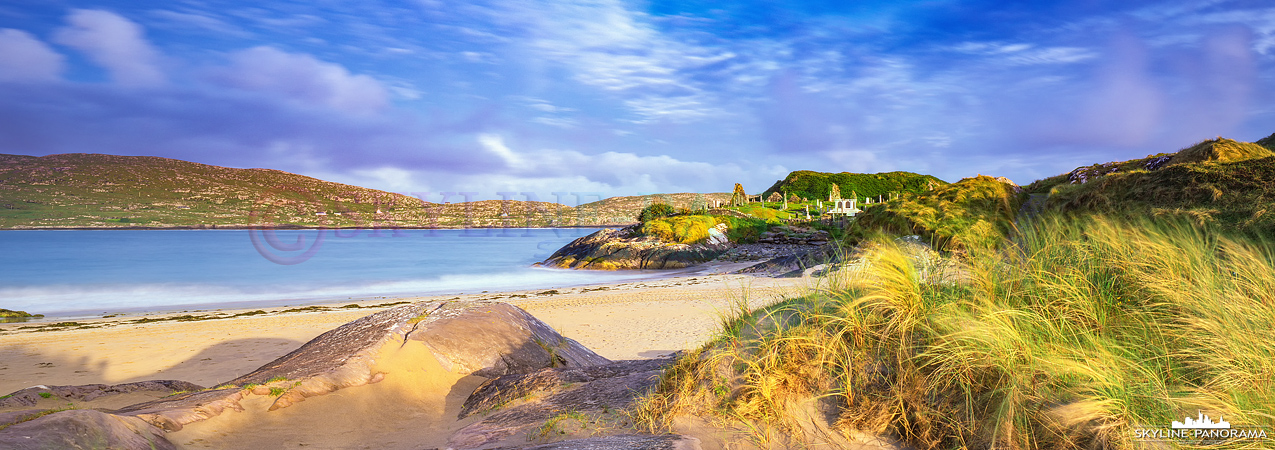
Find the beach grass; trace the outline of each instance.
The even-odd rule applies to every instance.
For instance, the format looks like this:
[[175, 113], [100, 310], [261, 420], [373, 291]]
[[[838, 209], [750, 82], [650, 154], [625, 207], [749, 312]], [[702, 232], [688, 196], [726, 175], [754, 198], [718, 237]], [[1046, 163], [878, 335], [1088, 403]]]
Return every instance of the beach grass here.
[[[1136, 428], [1161, 428], [1201, 411], [1243, 426], [1275, 426], [1275, 258], [1270, 242], [1181, 220], [1046, 217], [1035, 221], [994, 247], [972, 247], [958, 259], [942, 259], [916, 245], [878, 235], [865, 241], [862, 269], [844, 271], [807, 295], [754, 311], [738, 310], [724, 319], [721, 337], [670, 366], [656, 391], [642, 399], [629, 414], [650, 430], [668, 430], [678, 415], [698, 413], [751, 431], [753, 441], [773, 441], [776, 436], [801, 446], [828, 443], [855, 430], [892, 436], [911, 446], [925, 449], [1140, 448], [1155, 444], [1137, 440]], [[1268, 448], [1272, 441], [1240, 439], [1222, 442], [1177, 441], [1173, 447]], [[812, 407], [823, 420], [811, 420]]]

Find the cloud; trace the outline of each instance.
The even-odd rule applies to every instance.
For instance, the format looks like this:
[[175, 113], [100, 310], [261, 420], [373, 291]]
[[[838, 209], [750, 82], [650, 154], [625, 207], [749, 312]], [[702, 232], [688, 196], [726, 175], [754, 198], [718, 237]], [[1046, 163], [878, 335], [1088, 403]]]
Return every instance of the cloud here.
[[369, 75], [353, 75], [341, 65], [318, 60], [311, 55], [289, 53], [270, 47], [262, 46], [236, 52], [230, 55], [231, 65], [216, 71], [215, 80], [228, 86], [251, 91], [266, 92], [308, 105], [322, 105], [344, 111], [366, 113], [384, 109], [389, 103], [388, 89]]
[[164, 83], [167, 76], [157, 67], [160, 55], [144, 38], [142, 27], [121, 16], [107, 11], [76, 9], [67, 18], [69, 25], [58, 30], [54, 41], [74, 48], [84, 53], [108, 71], [115, 82], [129, 86], [151, 86]]
[[489, 11], [495, 19], [524, 37], [515, 44], [531, 52], [537, 60], [546, 60], [567, 68], [575, 81], [616, 96], [642, 122], [660, 121], [686, 123], [729, 114], [721, 99], [713, 98], [715, 91], [694, 79], [695, 71], [735, 57], [731, 52], [685, 43], [667, 36], [654, 27], [643, 13], [626, 8], [624, 3], [616, 0], [601, 0], [592, 2], [550, 2], [533, 7], [515, 2]]
[[205, 31], [223, 37], [249, 37], [250, 33], [237, 26], [228, 23], [208, 13], [198, 12], [182, 12], [167, 10], [154, 10], [149, 12], [150, 16], [154, 17], [162, 24], [168, 28], [184, 31], [188, 31], [192, 28]]
[[46, 44], [24, 31], [13, 29], [0, 29], [0, 65], [0, 81], [45, 81], [59, 79], [65, 65], [65, 57], [55, 51]]

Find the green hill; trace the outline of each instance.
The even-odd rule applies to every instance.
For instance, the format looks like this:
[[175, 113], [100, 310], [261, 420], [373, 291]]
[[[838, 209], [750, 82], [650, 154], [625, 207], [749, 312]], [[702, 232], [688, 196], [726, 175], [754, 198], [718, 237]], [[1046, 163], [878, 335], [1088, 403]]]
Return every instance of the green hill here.
[[395, 226], [412, 227], [482, 227], [574, 225], [579, 221], [571, 208], [550, 202], [488, 201], [439, 205], [404, 195], [316, 179], [276, 170], [227, 168], [158, 157], [87, 154], [62, 154], [39, 157], [0, 154], [0, 229], [79, 227], [243, 227], [259, 225], [277, 225], [349, 227]]
[[893, 193], [921, 193], [948, 183], [932, 176], [900, 171], [874, 174], [864, 174], [844, 172], [840, 173], [826, 173], [802, 170], [790, 173], [785, 179], [778, 181], [768, 189], [762, 193], [762, 198], [768, 198], [772, 192], [780, 192], [794, 195], [809, 200], [827, 200], [833, 184], [838, 185], [843, 198], [849, 198], [853, 192], [860, 197], [872, 197], [883, 196]]
[[1268, 149], [1275, 151], [1275, 132], [1273, 134], [1257, 141], [1254, 143]]
[[989, 176], [982, 175], [942, 186], [922, 194], [905, 194], [896, 199], [865, 206], [864, 211], [853, 223], [852, 236], [864, 237], [876, 230], [897, 234], [917, 234], [938, 248], [948, 250], [959, 250], [971, 247], [990, 247], [1001, 241], [1011, 231], [1014, 216], [1023, 199], [1019, 187]]
[[1072, 214], [1084, 212], [1117, 213], [1129, 216], [1186, 216], [1200, 223], [1216, 223], [1227, 227], [1275, 231], [1275, 153], [1267, 148], [1275, 139], [1274, 135], [1254, 143], [1247, 143], [1221, 138], [1203, 141], [1174, 153], [1159, 154], [1136, 160], [1108, 163], [1079, 168], [1069, 173], [1036, 181], [1026, 189], [1037, 196], [1047, 196], [1043, 210]]

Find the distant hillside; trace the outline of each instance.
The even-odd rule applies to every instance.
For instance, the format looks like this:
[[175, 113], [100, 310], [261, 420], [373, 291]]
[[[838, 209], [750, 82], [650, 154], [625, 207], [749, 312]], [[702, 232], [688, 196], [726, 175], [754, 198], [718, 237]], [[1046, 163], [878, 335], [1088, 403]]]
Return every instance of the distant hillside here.
[[554, 203], [489, 201], [443, 205], [427, 203], [409, 196], [326, 181], [276, 170], [227, 168], [165, 158], [92, 154], [65, 154], [40, 157], [0, 154], [0, 228], [97, 227], [242, 227], [258, 225], [274, 225], [362, 227], [381, 226], [443, 227], [554, 226], [576, 225], [578, 220], [572, 208]]
[[1037, 181], [1027, 187], [1028, 191], [1039, 196], [1046, 196], [1044, 209], [1068, 213], [1085, 212], [1118, 213], [1130, 215], [1183, 216], [1202, 223], [1216, 223], [1226, 226], [1275, 232], [1275, 153], [1264, 147], [1275, 140], [1274, 135], [1255, 143], [1246, 143], [1220, 138], [1204, 141], [1174, 153], [1154, 155], [1133, 161], [1113, 162], [1078, 168], [1069, 173]]
[[854, 193], [861, 197], [873, 197], [882, 196], [892, 193], [921, 193], [949, 183], [932, 176], [900, 171], [874, 174], [862, 174], [845, 172], [839, 173], [826, 173], [803, 170], [790, 173], [785, 179], [778, 181], [762, 193], [763, 198], [768, 198], [772, 192], [781, 192], [812, 200], [827, 200], [833, 183], [837, 184], [843, 197], [848, 198]]
[[1257, 141], [1254, 143], [1270, 150], [1275, 151], [1275, 132], [1273, 134]]
[[730, 201], [732, 193], [709, 193], [705, 194], [691, 193], [674, 193], [672, 194], [655, 194], [635, 196], [625, 196], [611, 197], [603, 200], [580, 205], [576, 208], [580, 214], [586, 215], [595, 214], [601, 216], [606, 216], [608, 223], [636, 223], [638, 215], [643, 207], [657, 203], [663, 203], [679, 208], [700, 209], [706, 206], [713, 207], [715, 201], [725, 204]]

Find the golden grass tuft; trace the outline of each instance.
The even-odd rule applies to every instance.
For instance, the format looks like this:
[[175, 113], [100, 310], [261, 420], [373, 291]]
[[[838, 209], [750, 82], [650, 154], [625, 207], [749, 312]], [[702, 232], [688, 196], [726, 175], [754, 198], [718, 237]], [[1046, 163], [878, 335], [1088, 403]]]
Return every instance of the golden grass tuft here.
[[[973, 249], [959, 261], [937, 261], [892, 239], [874, 237], [864, 249], [865, 268], [855, 276], [808, 295], [756, 311], [740, 311], [725, 320], [722, 337], [677, 362], [666, 373], [657, 391], [644, 398], [631, 415], [652, 430], [666, 429], [679, 414], [707, 414], [726, 422], [749, 424], [759, 441], [778, 433], [797, 445], [817, 445], [808, 432], [810, 417], [794, 413], [794, 405], [817, 403], [831, 412], [831, 429], [847, 437], [855, 430], [885, 433], [921, 449], [1140, 448], [1148, 443], [1133, 440], [1135, 426], [1163, 427], [1199, 410], [1247, 426], [1275, 426], [1275, 255], [1270, 242], [1221, 234], [1186, 221], [1123, 221], [1101, 217], [1082, 219], [1045, 218], [993, 249]], [[1272, 442], [1235, 440], [1208, 448], [1263, 448]], [[1182, 448], [1203, 447], [1203, 442], [1176, 442]]]

